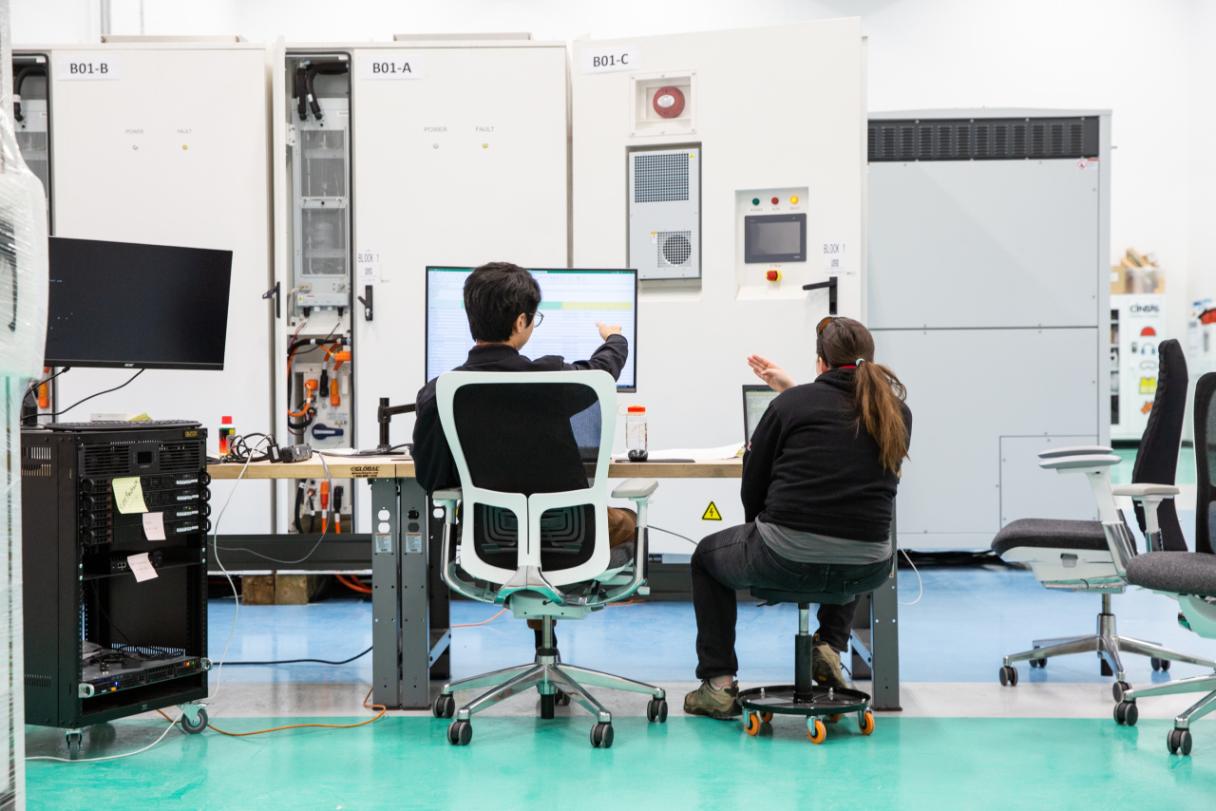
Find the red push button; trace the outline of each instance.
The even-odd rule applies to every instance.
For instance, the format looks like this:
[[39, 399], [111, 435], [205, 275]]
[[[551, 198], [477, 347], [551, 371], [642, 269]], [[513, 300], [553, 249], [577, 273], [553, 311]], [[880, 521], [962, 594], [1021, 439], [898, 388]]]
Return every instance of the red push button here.
[[771, 269], [766, 272], [766, 279], [770, 282], [777, 282], [781, 280], [781, 274], [779, 270]]
[[771, 203], [774, 205], [778, 205], [780, 201], [780, 197], [774, 196], [771, 199]]

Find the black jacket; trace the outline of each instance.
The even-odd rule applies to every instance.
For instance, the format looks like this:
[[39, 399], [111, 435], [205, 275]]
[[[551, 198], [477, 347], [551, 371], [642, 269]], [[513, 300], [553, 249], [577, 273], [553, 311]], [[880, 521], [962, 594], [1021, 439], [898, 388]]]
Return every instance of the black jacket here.
[[[532, 361], [507, 345], [498, 344], [472, 348], [465, 363], [454, 371], [521, 371], [605, 370], [618, 379], [628, 356], [628, 340], [619, 334], [610, 336], [588, 360], [568, 363], [561, 356], [545, 356]], [[459, 477], [440, 422], [436, 400], [436, 380], [430, 380], [417, 394], [412, 456], [415, 462], [417, 480], [428, 493], [459, 484]], [[587, 406], [583, 404], [573, 407], [572, 414]]]
[[[745, 454], [741, 495], [747, 521], [760, 520], [789, 528], [845, 539], [878, 542], [888, 539], [898, 477], [882, 467], [877, 443], [860, 424], [853, 396], [854, 371], [835, 369], [822, 374], [813, 382], [788, 389], [772, 401], [755, 430], [749, 451]], [[911, 411], [903, 407], [905, 422], [911, 432]]]

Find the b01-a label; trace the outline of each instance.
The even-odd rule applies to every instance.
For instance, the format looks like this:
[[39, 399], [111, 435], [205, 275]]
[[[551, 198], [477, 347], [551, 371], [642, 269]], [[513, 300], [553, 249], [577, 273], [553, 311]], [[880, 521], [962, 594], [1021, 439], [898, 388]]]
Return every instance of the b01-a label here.
[[359, 78], [381, 80], [414, 80], [424, 78], [422, 59], [418, 53], [385, 52], [381, 55], [361, 55], [358, 72]]
[[90, 56], [84, 55], [77, 57], [63, 55], [54, 64], [54, 79], [59, 80], [77, 80], [90, 81], [119, 79], [119, 63], [113, 55], [99, 56]]
[[581, 68], [584, 73], [600, 73], [638, 70], [641, 62], [640, 48], [634, 44], [621, 44], [613, 46], [599, 46], [581, 51]]

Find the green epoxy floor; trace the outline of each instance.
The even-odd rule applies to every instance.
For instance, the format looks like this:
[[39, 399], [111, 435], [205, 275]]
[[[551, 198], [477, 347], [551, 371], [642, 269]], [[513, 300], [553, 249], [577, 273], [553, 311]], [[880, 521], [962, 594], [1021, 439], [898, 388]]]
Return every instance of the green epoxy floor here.
[[[1171, 757], [1165, 750], [1166, 721], [1142, 721], [1137, 728], [1119, 728], [1111, 720], [879, 718], [876, 734], [866, 739], [843, 721], [822, 746], [810, 745], [795, 719], [777, 720], [773, 737], [747, 738], [737, 724], [680, 717], [652, 727], [641, 718], [618, 718], [614, 748], [594, 751], [587, 742], [590, 720], [578, 716], [545, 722], [517, 716], [476, 720], [474, 742], [464, 749], [445, 742], [446, 722], [423, 717], [393, 717], [359, 730], [302, 730], [249, 739], [228, 739], [211, 734], [188, 738], [175, 732], [157, 748], [134, 758], [90, 765], [29, 763], [28, 809], [106, 808], [209, 809], [553, 808], [614, 810], [715, 808], [968, 809], [1168, 808], [1172, 811], [1216, 808], [1216, 727], [1201, 724], [1196, 729], [1194, 757]], [[137, 736], [147, 743], [165, 727], [149, 721], [118, 721], [124, 752]], [[62, 733], [43, 729], [29, 735], [30, 754], [57, 749]], [[226, 722], [233, 731], [261, 726], [260, 718]]]

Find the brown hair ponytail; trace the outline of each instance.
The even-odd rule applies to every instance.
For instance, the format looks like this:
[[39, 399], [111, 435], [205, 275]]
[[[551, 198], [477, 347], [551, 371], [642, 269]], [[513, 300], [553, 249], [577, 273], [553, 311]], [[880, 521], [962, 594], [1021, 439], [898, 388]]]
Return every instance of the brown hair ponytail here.
[[855, 365], [855, 398], [859, 416], [859, 422], [877, 443], [882, 467], [898, 476], [903, 460], [908, 456], [909, 434], [903, 413], [902, 403], [906, 397], [906, 388], [890, 369], [873, 361], [874, 347], [873, 337], [865, 326], [852, 319], [840, 317], [821, 323], [817, 338], [817, 354], [831, 367]]

